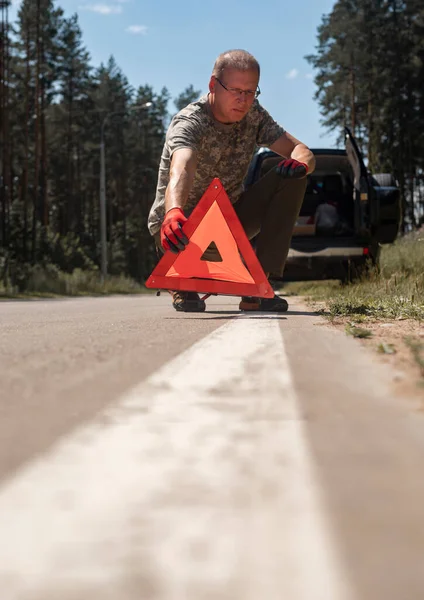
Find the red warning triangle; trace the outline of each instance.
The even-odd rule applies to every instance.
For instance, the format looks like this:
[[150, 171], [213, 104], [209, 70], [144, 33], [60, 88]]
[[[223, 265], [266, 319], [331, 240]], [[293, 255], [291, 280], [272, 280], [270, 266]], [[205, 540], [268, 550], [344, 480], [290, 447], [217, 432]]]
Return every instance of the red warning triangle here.
[[[257, 258], [220, 180], [216, 177], [210, 185], [193, 211], [184, 227], [184, 232], [190, 241], [185, 250], [177, 254], [167, 251], [162, 258], [146, 282], [146, 287], [151, 288], [202, 292], [216, 294], [250, 296], [272, 298], [274, 293]], [[202, 256], [211, 244], [215, 245], [222, 260], [215, 262], [206, 259]]]

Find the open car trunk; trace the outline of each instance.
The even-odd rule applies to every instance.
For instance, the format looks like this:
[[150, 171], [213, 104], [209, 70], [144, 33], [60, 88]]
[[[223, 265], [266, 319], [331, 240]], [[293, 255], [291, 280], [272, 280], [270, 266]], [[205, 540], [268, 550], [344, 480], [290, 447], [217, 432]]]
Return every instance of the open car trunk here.
[[[366, 240], [378, 244], [390, 243], [395, 240], [399, 230], [401, 219], [400, 191], [391, 181], [390, 176], [374, 176], [383, 178], [380, 182], [371, 176], [366, 169], [361, 153], [354, 138], [346, 126], [345, 131], [345, 149], [312, 149], [316, 160], [316, 170], [309, 176], [305, 196], [298, 220], [293, 231], [293, 237], [342, 240], [356, 236], [359, 244]], [[268, 149], [261, 149], [254, 157], [245, 183], [248, 187], [281, 162], [281, 157]], [[390, 185], [385, 181], [389, 178]]]
[[[355, 234], [355, 205], [353, 185], [353, 169], [346, 154], [342, 150], [339, 154], [328, 155], [315, 153], [316, 163], [316, 169], [308, 178], [308, 183], [299, 217], [293, 232], [294, 236], [335, 237], [348, 237]], [[273, 155], [264, 158], [261, 164], [260, 176], [264, 175], [281, 161], [281, 157]]]

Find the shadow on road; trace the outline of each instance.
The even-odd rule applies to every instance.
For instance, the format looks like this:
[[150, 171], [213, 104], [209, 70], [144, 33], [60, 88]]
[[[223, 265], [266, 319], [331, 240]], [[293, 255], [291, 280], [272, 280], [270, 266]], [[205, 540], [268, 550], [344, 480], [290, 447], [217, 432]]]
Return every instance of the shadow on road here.
[[271, 317], [278, 320], [287, 320], [286, 316], [279, 315], [275, 313], [266, 313], [251, 315], [253, 314], [245, 315], [240, 315], [239, 311], [235, 312], [225, 311], [217, 311], [214, 313], [220, 316], [208, 316], [214, 314], [212, 311], [208, 311], [202, 316], [193, 316], [189, 313], [180, 314], [180, 315], [172, 317], [163, 317], [164, 320], [178, 320], [182, 318], [186, 318], [192, 320], [229, 320], [237, 318], [262, 319], [268, 319]]
[[330, 314], [330, 313], [323, 312], [307, 311], [301, 311], [291, 310], [289, 309], [285, 314], [290, 316], [290, 315], [311, 316], [315, 317], [324, 316]]

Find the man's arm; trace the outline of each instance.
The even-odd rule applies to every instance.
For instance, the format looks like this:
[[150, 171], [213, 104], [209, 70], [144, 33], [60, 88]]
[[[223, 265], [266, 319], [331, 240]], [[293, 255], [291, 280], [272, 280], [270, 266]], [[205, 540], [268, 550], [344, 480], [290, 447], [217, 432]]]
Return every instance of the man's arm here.
[[172, 156], [170, 171], [170, 179], [165, 194], [165, 212], [177, 207], [183, 209], [187, 201], [193, 182], [197, 164], [197, 159], [196, 152], [189, 148], [182, 148], [175, 151]]
[[305, 163], [308, 167], [308, 173], [312, 173], [315, 168], [315, 158], [313, 154], [306, 145], [295, 138], [287, 132], [284, 132], [270, 147], [271, 150], [286, 158], [292, 158], [302, 163]]
[[161, 238], [161, 244], [164, 250], [169, 250], [175, 253], [184, 250], [189, 241], [183, 231], [184, 225], [187, 219], [183, 211], [184, 206], [185, 206], [193, 183], [197, 162], [196, 152], [189, 148], [182, 148], [175, 151], [172, 156], [170, 170], [170, 178], [165, 193], [165, 216], [161, 226], [160, 236]]

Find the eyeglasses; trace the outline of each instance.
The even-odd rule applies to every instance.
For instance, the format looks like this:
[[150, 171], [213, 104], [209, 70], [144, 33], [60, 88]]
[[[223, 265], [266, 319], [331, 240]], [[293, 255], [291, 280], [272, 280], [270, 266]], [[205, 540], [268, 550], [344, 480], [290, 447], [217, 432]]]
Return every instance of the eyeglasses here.
[[256, 98], [260, 95], [261, 92], [259, 86], [258, 86], [256, 90], [242, 90], [237, 88], [233, 88], [225, 86], [219, 79], [215, 77], [215, 78], [224, 89], [229, 92], [232, 96], [236, 97], [240, 97], [244, 94], [247, 99], [251, 99]]

